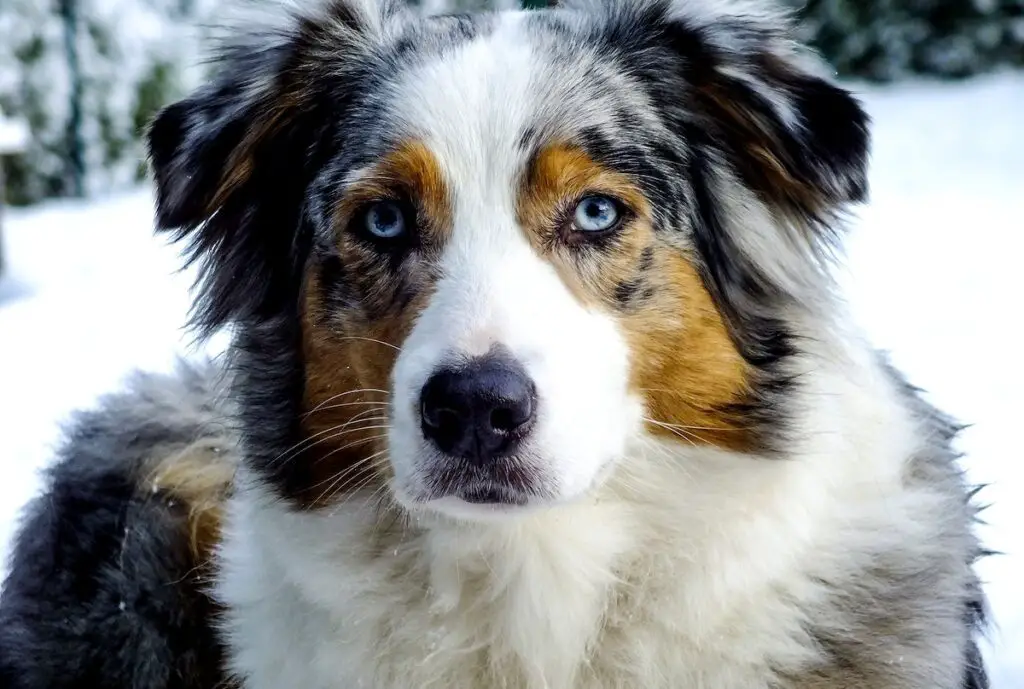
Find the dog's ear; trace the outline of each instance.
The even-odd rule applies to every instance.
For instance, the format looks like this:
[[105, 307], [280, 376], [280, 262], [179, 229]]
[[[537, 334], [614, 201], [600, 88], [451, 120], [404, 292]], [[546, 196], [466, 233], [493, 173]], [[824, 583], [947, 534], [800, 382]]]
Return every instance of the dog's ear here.
[[868, 118], [855, 98], [832, 81], [822, 62], [793, 39], [793, 22], [786, 12], [773, 8], [771, 0], [562, 0], [562, 6], [598, 16], [604, 36], [639, 75], [651, 75], [656, 103], [674, 126], [692, 125], [686, 131], [705, 136], [711, 147], [722, 152], [748, 188], [755, 190], [773, 210], [812, 220], [824, 219], [846, 203], [864, 200], [867, 194]]
[[821, 61], [790, 38], [791, 22], [787, 16], [764, 9], [769, 3], [750, 3], [725, 0], [718, 4], [677, 0], [663, 4], [660, 34], [678, 57], [696, 109], [711, 134], [733, 164], [744, 182], [773, 207], [803, 220], [823, 220], [847, 203], [862, 201], [867, 197], [868, 117], [854, 96], [833, 82]]
[[192, 322], [205, 335], [228, 322], [269, 318], [295, 300], [309, 243], [303, 218], [305, 193], [315, 173], [330, 126], [344, 114], [336, 110], [350, 95], [336, 92], [353, 86], [347, 72], [395, 6], [376, 6], [356, 0], [335, 0], [313, 16], [290, 16], [285, 26], [231, 33], [220, 52], [213, 80], [189, 97], [164, 109], [153, 121], [147, 135], [151, 165], [156, 184], [157, 228], [189, 241], [189, 260], [199, 263], [200, 287]]

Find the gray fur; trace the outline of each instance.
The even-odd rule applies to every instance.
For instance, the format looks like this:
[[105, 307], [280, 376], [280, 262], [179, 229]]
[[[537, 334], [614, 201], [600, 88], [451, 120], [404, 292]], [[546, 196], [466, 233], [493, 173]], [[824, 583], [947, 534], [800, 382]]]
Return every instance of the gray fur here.
[[795, 689], [876, 689], [935, 686], [980, 689], [990, 686], [977, 638], [986, 629], [987, 603], [973, 564], [986, 553], [973, 528], [979, 511], [973, 499], [979, 489], [968, 487], [953, 444], [960, 427], [923, 398], [922, 393], [878, 355], [915, 419], [924, 448], [909, 461], [905, 480], [908, 491], [940, 498], [940, 504], [916, 517], [926, 522], [921, 525], [922, 539], [890, 543], [880, 534], [874, 550], [862, 554], [869, 565], [844, 582], [821, 581], [830, 593], [830, 610], [809, 625], [812, 635], [825, 653], [826, 663], [806, 674], [787, 678], [785, 686]]

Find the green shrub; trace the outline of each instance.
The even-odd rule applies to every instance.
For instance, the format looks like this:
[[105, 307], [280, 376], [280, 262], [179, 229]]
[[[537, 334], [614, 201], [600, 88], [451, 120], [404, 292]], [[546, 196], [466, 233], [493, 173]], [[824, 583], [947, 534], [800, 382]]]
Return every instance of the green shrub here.
[[890, 81], [913, 75], [924, 75], [943, 78], [963, 78], [1004, 66], [1024, 66], [1024, 0], [807, 0], [806, 4], [798, 2], [804, 35], [836, 68], [840, 75], [875, 81]]

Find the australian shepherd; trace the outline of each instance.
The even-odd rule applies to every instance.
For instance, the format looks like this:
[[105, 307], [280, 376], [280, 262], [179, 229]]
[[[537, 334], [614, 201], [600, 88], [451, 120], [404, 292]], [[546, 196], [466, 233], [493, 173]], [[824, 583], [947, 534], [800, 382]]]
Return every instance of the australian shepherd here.
[[44, 492], [24, 515], [0, 609], [0, 684], [6, 689], [359, 689], [979, 689], [987, 685], [978, 646], [986, 606], [972, 565], [982, 551], [972, 529], [976, 510], [952, 446], [957, 426], [927, 404], [853, 327], [830, 277], [845, 210], [867, 197], [868, 119], [859, 103], [796, 41], [788, 18], [762, 3], [697, 0], [575, 0], [546, 10], [427, 16], [400, 2], [330, 1], [230, 33], [209, 84], [159, 113], [148, 133], [160, 228], [186, 241], [202, 276], [194, 320], [202, 334], [230, 325], [233, 339], [226, 363], [184, 365], [172, 376], [142, 375], [71, 425]]

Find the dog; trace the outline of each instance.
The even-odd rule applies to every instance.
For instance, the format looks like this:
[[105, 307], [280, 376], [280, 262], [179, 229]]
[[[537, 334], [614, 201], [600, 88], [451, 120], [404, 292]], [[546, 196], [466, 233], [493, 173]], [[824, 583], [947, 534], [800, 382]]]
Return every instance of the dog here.
[[159, 113], [148, 132], [159, 228], [186, 242], [202, 279], [193, 320], [200, 334], [232, 328], [228, 360], [185, 365], [172, 375], [141, 374], [72, 423], [42, 496], [26, 509], [0, 607], [0, 685], [16, 689], [72, 688], [533, 689], [981, 689], [988, 686], [979, 647], [987, 606], [973, 565], [984, 552], [974, 532], [977, 506], [952, 449], [958, 428], [902, 377], [853, 325], [831, 278], [847, 211], [868, 194], [869, 120], [862, 107], [794, 37], [791, 19], [764, 3], [691, 0], [575, 0], [545, 10], [427, 16], [400, 3], [330, 0], [287, 12], [287, 19], [232, 32], [210, 83]]

